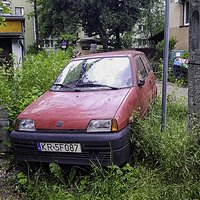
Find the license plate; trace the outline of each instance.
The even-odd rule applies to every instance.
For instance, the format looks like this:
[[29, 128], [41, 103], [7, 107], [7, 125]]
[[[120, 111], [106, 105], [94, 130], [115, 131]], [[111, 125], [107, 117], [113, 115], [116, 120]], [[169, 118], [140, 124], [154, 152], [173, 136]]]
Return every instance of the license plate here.
[[37, 147], [38, 151], [47, 152], [66, 152], [81, 153], [82, 151], [81, 152], [81, 147], [80, 143], [47, 143], [39, 142], [41, 143], [37, 143]]

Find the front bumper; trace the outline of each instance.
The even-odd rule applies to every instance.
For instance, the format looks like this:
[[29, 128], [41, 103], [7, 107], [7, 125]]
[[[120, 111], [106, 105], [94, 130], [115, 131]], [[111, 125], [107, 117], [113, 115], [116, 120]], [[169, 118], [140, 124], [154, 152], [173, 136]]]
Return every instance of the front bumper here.
[[[73, 133], [69, 133], [35, 132], [22, 132], [12, 131], [10, 135], [11, 142], [14, 155], [16, 160], [32, 162], [48, 162], [46, 163], [55, 162], [65, 164], [79, 165], [83, 165], [100, 164], [106, 166], [114, 164], [119, 166], [123, 164], [128, 160], [130, 152], [130, 146], [131, 126], [129, 125], [120, 131], [115, 133]], [[37, 150], [37, 142], [43, 142], [66, 143], [80, 143], [82, 151], [81, 153], [57, 152], [45, 152]]]

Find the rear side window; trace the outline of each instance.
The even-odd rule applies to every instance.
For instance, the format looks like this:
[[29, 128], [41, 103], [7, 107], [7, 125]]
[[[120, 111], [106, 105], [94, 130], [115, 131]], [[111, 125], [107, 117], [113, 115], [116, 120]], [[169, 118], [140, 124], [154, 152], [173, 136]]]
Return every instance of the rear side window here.
[[141, 56], [143, 62], [144, 62], [145, 67], [146, 66], [148, 73], [153, 70], [152, 69], [152, 68], [146, 56], [144, 55]]
[[137, 78], [138, 80], [143, 79], [145, 79], [148, 75], [145, 67], [140, 57], [137, 57], [135, 61], [136, 61], [137, 76]]

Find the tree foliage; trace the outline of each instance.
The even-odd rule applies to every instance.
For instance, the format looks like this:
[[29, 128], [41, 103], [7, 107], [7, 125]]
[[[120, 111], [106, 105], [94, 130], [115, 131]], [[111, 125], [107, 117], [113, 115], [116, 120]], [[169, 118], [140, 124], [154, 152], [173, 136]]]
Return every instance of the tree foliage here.
[[133, 44], [138, 46], [148, 44], [148, 39], [164, 30], [164, 1], [162, 0], [150, 0], [150, 1], [147, 7], [143, 9], [141, 13], [137, 23], [132, 32], [133, 38]]
[[[2, 8], [2, 13], [4, 13], [5, 14], [10, 12], [10, 9], [6, 7], [3, 3], [4, 2], [0, 2], [0, 8]], [[5, 20], [4, 16], [0, 13], [0, 26]]]
[[[173, 50], [174, 49], [177, 42], [178, 42], [176, 38], [177, 37], [171, 37], [169, 40], [169, 51]], [[164, 50], [164, 40], [163, 40], [156, 45], [156, 49], [160, 52], [163, 52]]]
[[72, 34], [75, 33], [78, 27], [79, 21], [78, 15], [75, 10], [73, 1], [69, 0], [39, 0], [38, 3], [38, 7], [40, 26], [40, 31], [43, 37], [49, 37], [50, 35], [55, 36], [59, 36], [64, 33]]
[[149, 33], [148, 32], [149, 37], [150, 37], [158, 33], [164, 29], [164, 1], [160, 0], [150, 0], [150, 2], [148, 6], [144, 11], [142, 14], [145, 18], [145, 24]]
[[74, 33], [80, 27], [82, 27], [87, 35], [90, 36], [99, 35], [105, 51], [108, 50], [108, 41], [112, 38], [114, 42], [115, 47], [121, 48], [121, 35], [126, 31], [130, 31], [136, 22], [139, 16], [141, 9], [147, 6], [150, 0], [73, 0], [39, 0], [39, 8], [41, 28], [41, 33], [45, 36], [54, 35], [52, 36], [57, 36], [63, 33]]

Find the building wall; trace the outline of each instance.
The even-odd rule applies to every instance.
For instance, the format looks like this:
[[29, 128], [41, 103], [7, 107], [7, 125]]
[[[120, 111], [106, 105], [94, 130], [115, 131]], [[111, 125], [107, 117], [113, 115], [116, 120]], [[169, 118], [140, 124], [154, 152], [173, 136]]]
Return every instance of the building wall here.
[[22, 52], [23, 52], [22, 47], [20, 44], [18, 39], [12, 39], [12, 50], [14, 58], [14, 67], [16, 68], [21, 65], [22, 61], [22, 55], [23, 57]]
[[187, 50], [188, 52], [189, 42], [189, 30], [188, 26], [184, 26], [183, 17], [183, 4], [175, 0], [171, 0], [170, 3], [170, 14], [169, 33], [170, 38], [175, 36], [178, 41], [176, 45], [175, 51], [176, 50]]
[[183, 19], [182, 13], [183, 7], [184, 6], [180, 3], [175, 3], [174, 0], [171, 0], [170, 3], [170, 25], [169, 23], [170, 28], [178, 27], [182, 25], [183, 23], [182, 19]]
[[187, 27], [172, 27], [174, 28], [170, 28], [170, 37], [171, 37], [175, 36], [178, 41], [175, 47], [175, 50], [187, 50], [188, 52], [189, 46], [189, 39], [188, 41], [189, 35], [189, 28]]
[[25, 46], [26, 48], [33, 43], [34, 43], [35, 39], [34, 28], [34, 18], [32, 17], [28, 17], [28, 13], [29, 15], [32, 11], [33, 13], [33, 7], [32, 3], [28, 2], [26, 1], [28, 0], [11, 0], [11, 11], [12, 15], [15, 15], [15, 8], [18, 7], [23, 7], [24, 9], [25, 25]]

